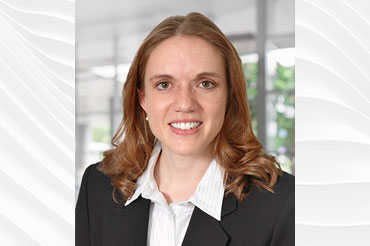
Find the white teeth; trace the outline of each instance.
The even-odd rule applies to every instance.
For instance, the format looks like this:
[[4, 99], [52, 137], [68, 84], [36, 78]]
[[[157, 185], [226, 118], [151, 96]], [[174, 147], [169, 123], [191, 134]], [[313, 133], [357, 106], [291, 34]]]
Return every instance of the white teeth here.
[[189, 122], [185, 123], [184, 122], [180, 123], [171, 123], [171, 126], [178, 129], [187, 130], [198, 127], [200, 124], [200, 122]]

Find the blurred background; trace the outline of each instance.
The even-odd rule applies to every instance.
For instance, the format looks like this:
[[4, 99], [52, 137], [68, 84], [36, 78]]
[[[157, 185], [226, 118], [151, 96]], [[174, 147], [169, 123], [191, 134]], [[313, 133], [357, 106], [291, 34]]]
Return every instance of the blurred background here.
[[295, 67], [294, 0], [236, 0], [230, 1], [200, 0], [142, 0], [138, 1], [116, 0], [78, 0], [76, 4], [76, 157], [76, 196], [78, 192], [83, 172], [87, 166], [101, 160], [103, 151], [111, 148], [110, 141], [122, 117], [121, 92], [129, 67], [140, 44], [153, 27], [166, 18], [173, 15], [183, 15], [195, 11], [204, 14], [218, 26], [235, 46], [242, 60], [247, 80], [248, 98], [253, 120], [253, 130], [263, 145], [266, 152], [273, 154], [278, 158], [284, 170], [294, 175], [295, 151], [295, 136], [294, 132], [295, 120]]

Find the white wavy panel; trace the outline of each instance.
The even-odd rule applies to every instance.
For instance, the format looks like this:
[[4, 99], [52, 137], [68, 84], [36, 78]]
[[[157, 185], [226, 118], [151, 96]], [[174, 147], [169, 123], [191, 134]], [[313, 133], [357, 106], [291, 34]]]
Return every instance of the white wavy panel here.
[[[19, 184], [22, 180], [18, 180], [17, 177], [12, 178], [0, 170], [0, 190], [3, 198], [0, 206], [2, 215], [7, 217], [14, 224], [25, 234], [33, 239], [30, 243], [36, 242], [40, 245], [73, 245], [74, 227], [58, 214], [57, 214], [40, 199], [32, 195], [29, 191]], [[16, 236], [9, 245], [21, 245]], [[29, 189], [33, 189], [31, 183]], [[1, 245], [5, 245], [4, 243], [0, 241]]]
[[75, 203], [74, 186], [74, 116], [75, 112], [74, 93], [74, 2], [65, 0], [32, 0], [28, 1], [14, 0], [0, 0], [0, 145], [2, 160], [0, 168], [0, 228], [1, 232], [0, 245], [74, 245], [74, 207]]
[[10, 220], [7, 217], [0, 213], [0, 226], [1, 236], [0, 243], [3, 245], [14, 245], [14, 238], [17, 238], [17, 244], [20, 245], [26, 245], [35, 246], [40, 244], [37, 242], [31, 237]]
[[[319, 0], [306, 0], [301, 3], [297, 7], [300, 14], [299, 19], [296, 23], [300, 26], [310, 30], [325, 40], [321, 45], [330, 46], [329, 52], [339, 52], [342, 59], [352, 62], [352, 66], [356, 67], [358, 71], [368, 78], [370, 77], [370, 72], [367, 68], [370, 61], [370, 48], [368, 45], [369, 35], [361, 35], [359, 39], [358, 35], [361, 32], [355, 31], [359, 29], [353, 24], [358, 22], [362, 23], [364, 28], [370, 28], [365, 24], [367, 24], [360, 16], [350, 8], [343, 1], [333, 0], [317, 1]], [[310, 18], [312, 13], [315, 13], [315, 18]], [[319, 37], [317, 37], [317, 41], [320, 42]], [[328, 51], [325, 50], [325, 57]], [[323, 20], [325, 20], [325, 25], [323, 25]], [[348, 48], [355, 46], [357, 48]], [[346, 24], [348, 23], [352, 23], [352, 25]]]
[[[45, 87], [50, 94], [58, 98], [59, 103], [71, 113], [74, 109], [74, 85], [71, 85], [73, 80], [69, 82], [62, 78], [60, 73], [56, 73], [57, 69], [51, 65], [56, 63], [55, 61], [51, 64], [46, 61], [52, 61], [48, 58], [42, 58], [43, 54], [33, 47], [35, 46], [7, 21], [7, 17], [4, 17], [0, 8], [0, 23], [2, 23], [2, 31], [0, 32], [2, 43], [4, 55], [2, 57], [8, 59], [16, 54], [19, 54], [12, 60], [17, 60], [24, 65], [24, 68], [29, 71], [31, 77], [39, 81], [40, 86]], [[74, 52], [70, 52], [65, 51], [65, 54], [69, 54], [70, 60], [69, 62], [73, 62]], [[68, 67], [65, 65], [58, 65], [61, 66]], [[22, 77], [22, 74], [18, 75]], [[73, 51], [73, 46], [71, 46]]]
[[[299, 224], [328, 226], [353, 226], [366, 225], [370, 226], [370, 214], [368, 210], [370, 207], [370, 196], [367, 195], [370, 189], [370, 182], [360, 182], [356, 183], [330, 184], [306, 185], [296, 184], [296, 205], [300, 212], [295, 221]], [[363, 194], [360, 198], [359, 194]]]
[[[297, 53], [297, 58], [301, 58], [320, 65], [327, 69], [333, 70], [347, 80], [360, 91], [365, 92], [370, 92], [370, 72], [366, 65], [370, 62], [368, 50], [365, 45], [360, 45], [364, 42], [358, 42], [358, 38], [352, 37], [339, 23], [334, 22], [333, 26], [329, 26], [325, 23], [331, 24], [331, 17], [326, 15], [319, 15], [321, 10], [313, 5], [307, 3], [307, 1], [300, 0], [296, 8], [297, 13], [296, 20], [296, 44], [298, 48]], [[329, 36], [334, 32], [339, 34], [334, 37]], [[370, 26], [368, 26], [368, 30], [364, 30], [370, 35]], [[298, 93], [301, 88], [298, 87], [296, 89]], [[320, 16], [327, 19], [319, 19]], [[316, 22], [315, 26], [311, 21]], [[342, 39], [347, 41], [342, 41]]]
[[[36, 52], [33, 53], [44, 63], [48, 63], [49, 68], [55, 71], [62, 71], [59, 75], [66, 82], [73, 87], [74, 61], [71, 57], [74, 57], [74, 47], [73, 40], [64, 38], [66, 37], [74, 35], [74, 23], [63, 20], [55, 19], [58, 21], [52, 21], [56, 17], [46, 16], [42, 16], [43, 18], [39, 19], [37, 15], [27, 13], [23, 13], [17, 16], [18, 12], [4, 4], [0, 0], [0, 12], [7, 23], [9, 23], [16, 31], [18, 33], [24, 37]], [[45, 28], [45, 23], [47, 23], [54, 28], [47, 28], [54, 31], [49, 33], [45, 33], [41, 31], [35, 32], [28, 27], [30, 23], [36, 22], [37, 24], [34, 28], [41, 26]], [[55, 37], [56, 32], [63, 34]], [[26, 16], [27, 18], [22, 18]]]
[[338, 183], [363, 182], [370, 182], [370, 167], [369, 162], [370, 144], [339, 140], [308, 140], [306, 141], [296, 141], [296, 162], [300, 164], [296, 168], [297, 174], [303, 174], [298, 177], [299, 184], [331, 184]]
[[[11, 2], [8, 3], [4, 0], [0, 0], [0, 7], [3, 11], [3, 15], [7, 17], [10, 24], [17, 28], [19, 32], [26, 36], [26, 38], [31, 40], [34, 46], [37, 47], [48, 56], [52, 55], [60, 58], [66, 61], [70, 60], [68, 54], [64, 54], [64, 50], [54, 49], [59, 47], [54, 47], [57, 45], [70, 44], [61, 47], [61, 48], [73, 50], [71, 48], [74, 43], [74, 22], [50, 15], [40, 14], [36, 14], [32, 12], [23, 11], [13, 7]], [[50, 28], [45, 25], [46, 22], [55, 28]], [[74, 63], [70, 63], [72, 67]]]
[[[10, 58], [5, 61], [0, 57], [0, 74], [2, 74], [1, 81], [12, 81], [12, 83], [2, 84], [2, 93], [6, 94], [0, 100], [4, 100], [4, 105], [8, 104], [12, 105], [11, 102], [12, 101], [19, 105], [18, 108], [24, 108], [22, 113], [27, 112], [33, 112], [29, 114], [35, 121], [40, 121], [39, 126], [47, 131], [52, 135], [56, 135], [54, 140], [62, 147], [70, 158], [73, 158], [74, 154], [73, 149], [68, 149], [68, 147], [74, 144], [74, 134], [73, 129], [69, 128], [74, 122], [73, 117], [63, 106], [58, 103], [58, 99], [53, 96], [38, 83], [37, 78], [32, 78], [32, 74], [28, 73], [25, 71], [21, 74], [16, 72], [9, 64], [22, 65], [18, 62], [13, 62], [13, 58]], [[65, 134], [58, 136], [58, 132], [65, 131]], [[6, 96], [12, 99], [5, 101]], [[20, 78], [25, 76], [25, 81]], [[10, 110], [7, 108], [3, 110]]]
[[370, 96], [363, 93], [365, 92], [358, 89], [352, 85], [351, 80], [347, 80], [341, 75], [341, 71], [336, 71], [317, 63], [301, 58], [296, 58], [296, 66], [299, 67], [300, 71], [296, 76], [296, 80], [301, 81], [310, 81], [307, 83], [300, 83], [296, 91], [296, 97], [308, 97], [319, 98], [333, 102], [341, 105], [345, 105], [350, 108], [369, 117], [370, 117]]
[[296, 140], [344, 140], [365, 143], [370, 143], [370, 118], [364, 114], [351, 108], [346, 105], [341, 104], [328, 100], [319, 98], [307, 97], [296, 97], [296, 105], [299, 109], [296, 114]]
[[[23, 12], [33, 14], [51, 16], [71, 22], [75, 23], [75, 6], [73, 0], [56, 0], [52, 1], [36, 0], [1, 0], [1, 1], [19, 12]], [[68, 37], [73, 43], [74, 41], [73, 36]]]
[[331, 226], [309, 225], [299, 224], [299, 222], [296, 226], [296, 246], [321, 246], [319, 245], [327, 246], [368, 246], [369, 242], [369, 236], [370, 226]]
[[296, 245], [368, 245], [368, 236], [370, 232], [370, 85], [370, 72], [368, 68], [370, 63], [370, 5], [369, 1], [307, 0], [297, 0], [296, 5], [296, 159]]

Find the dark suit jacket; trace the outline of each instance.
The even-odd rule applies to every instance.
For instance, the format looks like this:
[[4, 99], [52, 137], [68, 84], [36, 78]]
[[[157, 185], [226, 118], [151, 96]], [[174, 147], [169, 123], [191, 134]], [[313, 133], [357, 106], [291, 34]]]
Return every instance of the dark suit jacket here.
[[[295, 216], [294, 201], [294, 177], [286, 172], [274, 187], [275, 194], [256, 188], [251, 188], [251, 194], [241, 202], [232, 194], [227, 195], [223, 200], [221, 221], [217, 220], [195, 207], [182, 245], [186, 246], [195, 245], [217, 246], [226, 245], [246, 245], [261, 246], [265, 245], [282, 246], [294, 245], [294, 220]], [[126, 207], [115, 203], [112, 198], [112, 192], [113, 188], [108, 177], [96, 169], [97, 163], [88, 167], [84, 173], [76, 207], [76, 246], [83, 246], [87, 245], [96, 246], [137, 246], [146, 245], [150, 201], [141, 197]]]

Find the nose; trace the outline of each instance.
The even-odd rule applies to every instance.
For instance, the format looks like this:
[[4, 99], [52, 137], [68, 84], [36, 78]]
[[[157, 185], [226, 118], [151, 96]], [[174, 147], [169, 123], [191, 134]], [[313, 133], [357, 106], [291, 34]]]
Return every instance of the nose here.
[[191, 87], [192, 86], [184, 86], [180, 88], [179, 88], [177, 93], [176, 94], [175, 103], [176, 101], [176, 112], [193, 112], [195, 109], [197, 104], [196, 97], [195, 93]]

